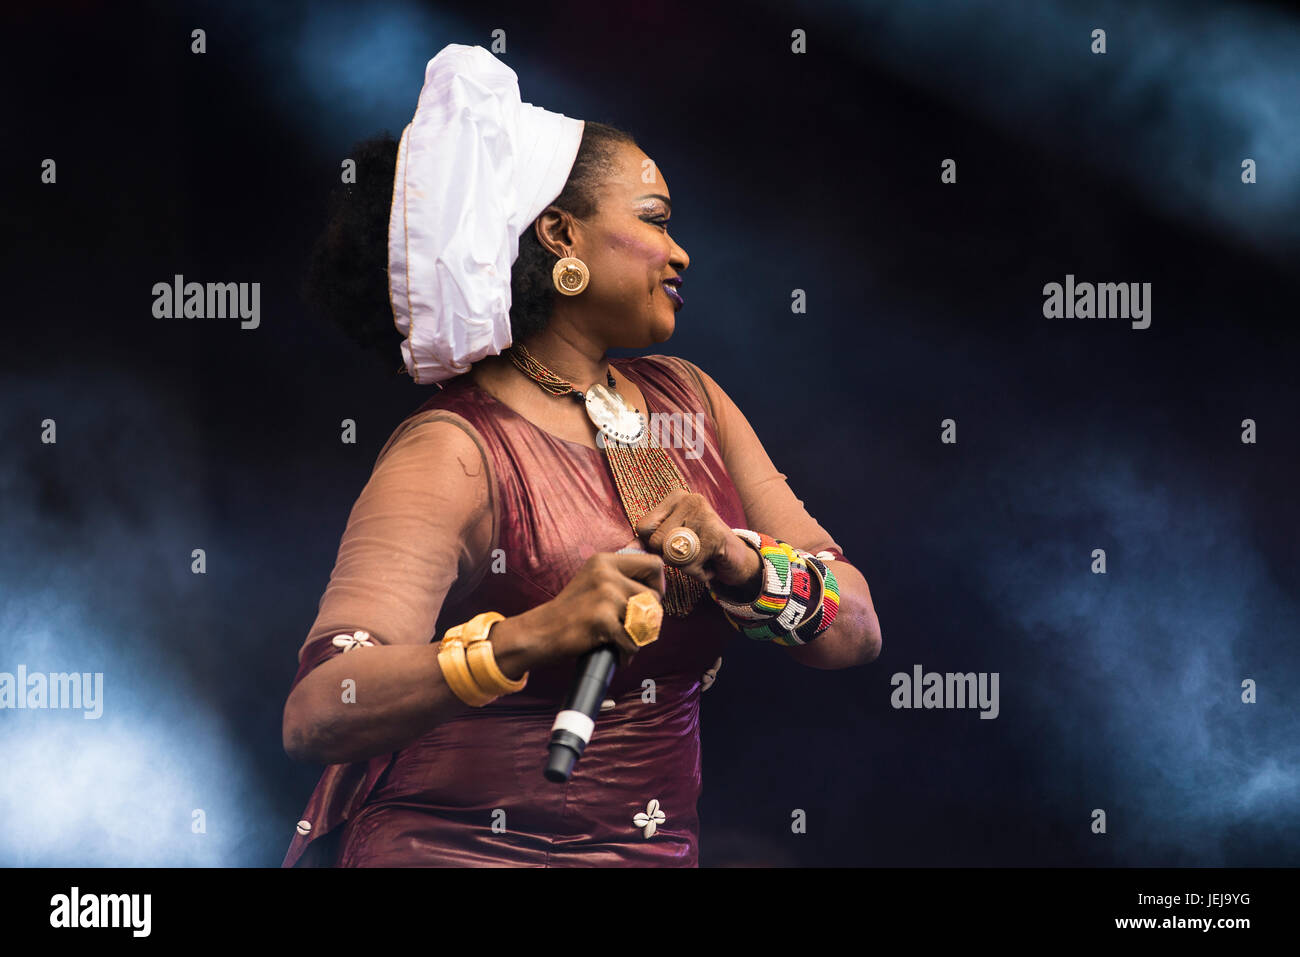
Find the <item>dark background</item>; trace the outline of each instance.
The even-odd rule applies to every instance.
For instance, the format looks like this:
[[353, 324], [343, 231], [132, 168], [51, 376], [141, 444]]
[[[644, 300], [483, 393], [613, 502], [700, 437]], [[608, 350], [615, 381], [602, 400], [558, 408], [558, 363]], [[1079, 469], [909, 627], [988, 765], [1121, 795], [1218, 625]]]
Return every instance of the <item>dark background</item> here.
[[[348, 340], [301, 304], [298, 285], [341, 163], [355, 141], [410, 121], [426, 61], [448, 42], [488, 45], [499, 27], [526, 100], [564, 114], [626, 126], [663, 170], [674, 198], [674, 236], [692, 256], [675, 337], [661, 350], [697, 361], [735, 398], [798, 495], [869, 581], [885, 638], [881, 659], [861, 669], [820, 673], [737, 637], [703, 706], [702, 865], [1296, 865], [1300, 761], [1297, 635], [1296, 295], [1300, 292], [1300, 19], [1285, 5], [1178, 3], [486, 4], [381, 2], [22, 5], [5, 13], [5, 347], [0, 350], [0, 671], [104, 671], [105, 714], [0, 711], [0, 865], [278, 865], [320, 769], [291, 763], [280, 747], [280, 712], [350, 509], [390, 431], [430, 394]], [[153, 318], [151, 286], [179, 272], [192, 281], [261, 282], [261, 323]], [[999, 672], [1001, 714], [890, 708], [891, 674], [925, 670]], [[1043, 285], [1077, 281], [1152, 283], [1152, 321], [1043, 318]], [[957, 420], [958, 444], [939, 443], [941, 419]], [[341, 419], [357, 420], [357, 445], [339, 443]], [[808, 314], [790, 314], [791, 289], [807, 290]], [[958, 161], [958, 184], [940, 184], [942, 159]], [[207, 550], [207, 575], [190, 573], [191, 549]], [[1108, 31], [1106, 55], [1089, 52], [1092, 28]], [[42, 159], [57, 160], [58, 184], [40, 183]], [[57, 420], [57, 445], [38, 441], [43, 419]], [[1258, 162], [1258, 184], [1240, 183], [1243, 158]], [[1107, 810], [1108, 833], [1090, 833], [1092, 809]], [[192, 29], [207, 30], [207, 54], [190, 53]], [[790, 53], [792, 29], [807, 30], [807, 54]], [[1258, 422], [1258, 444], [1240, 442], [1242, 419]], [[808, 812], [807, 834], [790, 833], [793, 808]], [[1240, 703], [1245, 678], [1258, 682], [1258, 704]], [[1107, 574], [1091, 573], [1092, 549], [1106, 549]], [[206, 811], [207, 834], [190, 833], [193, 809]]]

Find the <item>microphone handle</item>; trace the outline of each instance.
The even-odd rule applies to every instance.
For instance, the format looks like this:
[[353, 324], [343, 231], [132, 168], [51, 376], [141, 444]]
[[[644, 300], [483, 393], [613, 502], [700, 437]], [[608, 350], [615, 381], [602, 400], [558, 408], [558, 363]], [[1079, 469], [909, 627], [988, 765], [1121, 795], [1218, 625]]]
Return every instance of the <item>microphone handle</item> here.
[[595, 720], [617, 665], [617, 652], [612, 646], [603, 645], [579, 657], [578, 674], [568, 698], [565, 709], [558, 713], [552, 731], [544, 773], [547, 780], [558, 783], [567, 783], [578, 760], [590, 740]]
[[[578, 675], [571, 690], [566, 708], [558, 714], [553, 727], [544, 774], [548, 780], [558, 783], [567, 782], [578, 759], [584, 751], [594, 729], [594, 722], [617, 665], [617, 652], [612, 646], [603, 645], [579, 657]], [[644, 548], [637, 540], [618, 550], [618, 554], [645, 553]]]

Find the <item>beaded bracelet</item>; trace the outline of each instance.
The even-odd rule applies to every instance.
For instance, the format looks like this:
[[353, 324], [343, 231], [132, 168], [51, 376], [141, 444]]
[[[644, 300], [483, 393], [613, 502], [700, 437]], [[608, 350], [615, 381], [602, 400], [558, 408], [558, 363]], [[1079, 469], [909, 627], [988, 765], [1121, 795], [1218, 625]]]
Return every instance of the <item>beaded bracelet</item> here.
[[[737, 630], [751, 639], [791, 646], [805, 644], [829, 628], [837, 613], [839, 601], [838, 581], [823, 562], [810, 553], [761, 533], [743, 529], [732, 530], [758, 552], [763, 568], [763, 585], [759, 597], [747, 604], [729, 601], [710, 589], [710, 595], [719, 604], [728, 620]], [[817, 580], [817, 595], [813, 595], [813, 578]]]
[[821, 596], [808, 620], [802, 623], [794, 629], [794, 636], [798, 639], [798, 643], [807, 644], [833, 625], [840, 603], [840, 594], [838, 580], [828, 565], [816, 556], [805, 552], [800, 552], [803, 559], [821, 580]]
[[750, 603], [730, 601], [710, 587], [709, 593], [734, 623], [738, 621], [746, 624], [764, 622], [778, 618], [795, 624], [805, 615], [811, 584], [806, 568], [794, 548], [765, 534], [746, 529], [732, 529], [734, 533], [759, 554], [761, 569], [761, 586], [759, 595]]
[[[817, 636], [825, 628], [805, 628], [806, 623], [823, 620], [822, 595], [825, 590], [823, 568], [811, 568], [807, 552], [765, 534], [744, 528], [732, 528], [733, 532], [754, 549], [761, 559], [763, 585], [758, 597], [751, 603], [732, 602], [710, 589], [708, 593], [721, 608], [734, 629], [754, 641], [773, 641], [781, 645], [801, 645]], [[818, 593], [813, 593], [814, 574], [818, 580]], [[832, 611], [831, 619], [826, 619], [827, 628], [835, 616]]]
[[832, 570], [814, 556], [805, 553], [802, 557], [807, 564], [821, 578], [820, 595], [807, 618], [791, 629], [778, 626], [775, 620], [745, 624], [732, 622], [741, 632], [751, 639], [770, 642], [785, 646], [797, 646], [810, 643], [828, 629], [837, 617], [840, 597], [838, 582]]

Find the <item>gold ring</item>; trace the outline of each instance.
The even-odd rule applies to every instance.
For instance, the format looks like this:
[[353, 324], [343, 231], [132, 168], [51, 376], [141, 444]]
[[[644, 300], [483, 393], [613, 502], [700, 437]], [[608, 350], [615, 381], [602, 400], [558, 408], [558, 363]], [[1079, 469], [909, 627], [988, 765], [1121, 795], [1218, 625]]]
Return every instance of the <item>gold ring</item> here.
[[652, 592], [647, 591], [638, 593], [630, 597], [627, 603], [624, 621], [624, 628], [638, 647], [643, 647], [658, 640], [663, 613], [661, 604], [657, 596]]
[[663, 549], [663, 557], [668, 563], [678, 566], [689, 564], [699, 554], [701, 546], [697, 534], [691, 529], [685, 526], [679, 526], [669, 533]]

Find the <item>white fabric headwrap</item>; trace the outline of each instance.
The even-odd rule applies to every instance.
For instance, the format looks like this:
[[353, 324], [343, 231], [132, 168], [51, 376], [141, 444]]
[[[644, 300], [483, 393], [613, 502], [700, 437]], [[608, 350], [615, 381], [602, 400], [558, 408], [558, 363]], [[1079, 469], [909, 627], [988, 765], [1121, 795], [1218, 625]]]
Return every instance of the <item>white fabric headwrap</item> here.
[[467, 372], [472, 362], [510, 346], [511, 268], [518, 254], [519, 236], [565, 187], [584, 132], [582, 121], [521, 102], [516, 73], [482, 47], [450, 43], [428, 62], [416, 111], [399, 144], [388, 238], [389, 289], [396, 327], [406, 337], [401, 347], [407, 369], [416, 383], [431, 384]]

